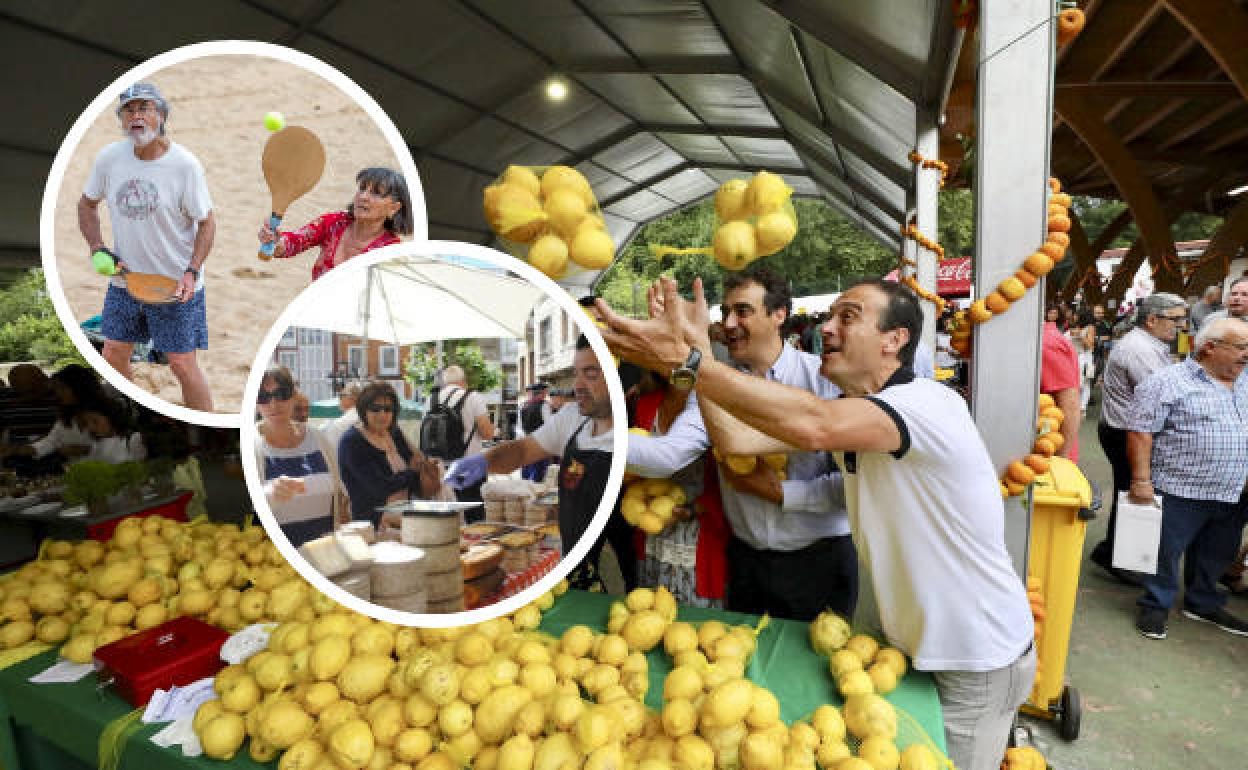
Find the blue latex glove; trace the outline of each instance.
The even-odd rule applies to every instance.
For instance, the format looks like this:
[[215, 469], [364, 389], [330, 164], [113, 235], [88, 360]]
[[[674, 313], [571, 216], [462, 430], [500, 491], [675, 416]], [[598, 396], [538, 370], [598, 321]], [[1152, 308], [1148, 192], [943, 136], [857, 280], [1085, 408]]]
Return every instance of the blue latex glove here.
[[488, 462], [485, 454], [477, 454], [464, 457], [452, 463], [445, 475], [443, 481], [457, 491], [473, 486], [485, 479], [488, 473]]

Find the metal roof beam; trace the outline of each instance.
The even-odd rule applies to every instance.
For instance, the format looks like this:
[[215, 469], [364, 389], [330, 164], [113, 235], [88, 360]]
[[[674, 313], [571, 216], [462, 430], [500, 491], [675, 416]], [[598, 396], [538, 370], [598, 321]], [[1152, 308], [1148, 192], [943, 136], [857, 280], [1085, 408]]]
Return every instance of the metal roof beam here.
[[1060, 93], [1075, 92], [1088, 99], [1118, 99], [1158, 97], [1163, 98], [1204, 99], [1238, 99], [1240, 95], [1235, 85], [1229, 82], [1187, 81], [1103, 81], [1090, 83], [1072, 82], [1058, 82], [1055, 89]]
[[[884, 154], [838, 126], [822, 120], [811, 114], [807, 108], [761, 77], [752, 78], [764, 99], [771, 99], [821, 131], [834, 143], [844, 148], [874, 168], [880, 173], [903, 189], [908, 189], [911, 181], [911, 168], [904, 158], [893, 158]], [[795, 141], [791, 135], [789, 141]]]
[[567, 74], [584, 75], [610, 75], [631, 74], [647, 76], [680, 75], [744, 75], [741, 67], [729, 57], [717, 56], [689, 56], [658, 59], [649, 58], [643, 63], [639, 61], [627, 62], [615, 60], [607, 61], [595, 61], [589, 60], [560, 62], [559, 67], [560, 71]]
[[880, 53], [879, 49], [873, 46], [870, 40], [860, 37], [827, 22], [817, 10], [818, 3], [789, 1], [767, 3], [770, 10], [817, 41], [833, 50], [875, 78], [912, 102], [917, 101], [921, 94], [922, 83]]
[[813, 157], [814, 162], [822, 167], [825, 172], [832, 176], [841, 180], [854, 194], [862, 197], [890, 216], [894, 217], [898, 226], [907, 219], [906, 211], [898, 208], [895, 204], [881, 198], [877, 192], [860, 184], [848, 174], [838, 174], [833, 167], [826, 162], [829, 159], [815, 148], [800, 142], [795, 142], [795, 149]]

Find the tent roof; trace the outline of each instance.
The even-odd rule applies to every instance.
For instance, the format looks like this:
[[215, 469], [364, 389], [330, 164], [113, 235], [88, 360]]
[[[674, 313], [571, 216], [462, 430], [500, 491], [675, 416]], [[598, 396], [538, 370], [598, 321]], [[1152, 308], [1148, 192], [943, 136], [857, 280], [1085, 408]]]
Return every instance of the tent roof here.
[[[320, 329], [403, 345], [443, 339], [525, 338], [525, 328], [534, 307], [543, 296], [542, 290], [527, 281], [493, 270], [482, 269], [428, 258], [405, 257], [354, 271], [330, 284], [313, 284], [313, 297], [305, 299], [291, 325]], [[357, 297], [355, 302], [334, 301], [339, 297]]]
[[[481, 214], [480, 191], [509, 164], [570, 164], [582, 170], [595, 188], [613, 236], [622, 244], [644, 223], [710, 195], [723, 180], [766, 168], [784, 175], [797, 194], [822, 196], [881, 243], [897, 245], [900, 225], [913, 204], [913, 175], [907, 155], [915, 143], [916, 105], [938, 110], [957, 48], [949, 3], [876, 0], [872, 3], [744, 2], [737, 0], [546, 0], [518, 3], [507, 0], [435, 1], [416, 3], [231, 0], [206, 5], [131, 5], [111, 0], [89, 4], [22, 4], [0, 13], [6, 67], [12, 83], [57, 82], [57, 88], [24, 88], [15, 94], [22, 119], [0, 128], [0, 161], [18, 177], [1, 195], [26, 216], [5, 218], [0, 243], [34, 261], [39, 188], [60, 137], [99, 89], [135, 63], [176, 45], [205, 39], [248, 38], [283, 43], [320, 57], [353, 78], [389, 112], [414, 154], [427, 198], [431, 238], [495, 242]], [[554, 74], [569, 82], [569, 96], [558, 104], [545, 99], [544, 84]], [[588, 285], [592, 273], [574, 278]]]

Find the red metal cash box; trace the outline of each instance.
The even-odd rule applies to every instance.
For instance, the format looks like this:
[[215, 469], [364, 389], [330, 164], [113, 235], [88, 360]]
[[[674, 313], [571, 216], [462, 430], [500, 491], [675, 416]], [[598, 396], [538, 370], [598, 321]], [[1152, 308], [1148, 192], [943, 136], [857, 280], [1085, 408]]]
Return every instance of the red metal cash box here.
[[95, 651], [95, 664], [101, 681], [111, 680], [121, 696], [133, 706], [141, 707], [149, 701], [154, 690], [189, 684], [217, 673], [225, 664], [220, 658], [220, 649], [229, 636], [227, 632], [192, 617], [182, 616], [147, 630], [102, 647]]

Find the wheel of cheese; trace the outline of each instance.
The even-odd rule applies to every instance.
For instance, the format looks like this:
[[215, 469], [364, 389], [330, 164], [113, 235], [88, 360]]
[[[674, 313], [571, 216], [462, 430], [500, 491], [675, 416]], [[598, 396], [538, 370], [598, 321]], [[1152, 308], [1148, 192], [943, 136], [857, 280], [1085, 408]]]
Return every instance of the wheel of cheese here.
[[455, 542], [450, 544], [434, 546], [426, 546], [422, 549], [425, 554], [424, 565], [425, 571], [430, 573], [443, 572], [454, 568], [460, 564], [461, 553], [459, 543]]
[[371, 575], [369, 570], [362, 570], [342, 574], [332, 578], [331, 581], [352, 595], [365, 600], [371, 600]]
[[407, 545], [424, 547], [434, 545], [444, 545], [450, 543], [458, 543], [460, 538], [460, 520], [458, 515], [404, 513], [402, 518], [401, 541]]
[[428, 604], [426, 591], [418, 591], [406, 595], [387, 597], [374, 597], [372, 601], [377, 605], [401, 611], [416, 613], [427, 613]]
[[427, 613], [446, 614], [464, 611], [464, 599], [462, 595], [450, 599], [429, 601], [427, 604]]
[[438, 601], [463, 596], [463, 575], [458, 561], [453, 569], [442, 572], [433, 572], [427, 573], [422, 586], [431, 601]]
[[403, 596], [422, 590], [427, 570], [426, 553], [423, 549], [391, 542], [380, 542], [371, 546], [373, 561], [370, 571], [372, 586], [371, 590], [374, 598]]

